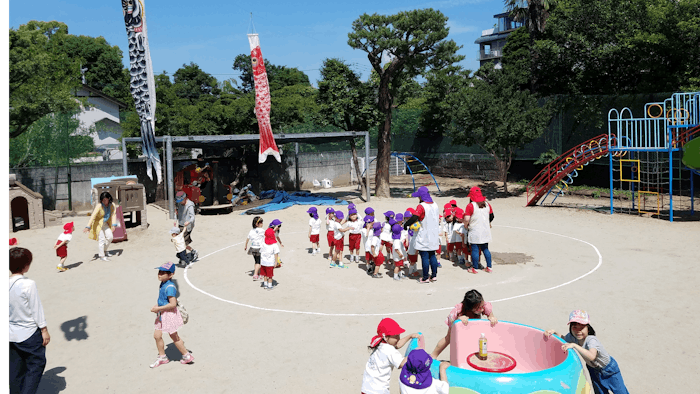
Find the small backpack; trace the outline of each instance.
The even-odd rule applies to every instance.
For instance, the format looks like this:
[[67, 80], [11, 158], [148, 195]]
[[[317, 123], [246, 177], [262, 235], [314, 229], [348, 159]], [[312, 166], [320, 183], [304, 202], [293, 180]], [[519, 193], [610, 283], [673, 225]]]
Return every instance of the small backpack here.
[[[189, 315], [185, 307], [178, 297], [177, 302], [177, 308], [182, 318], [183, 322], [183, 324], [187, 324], [189, 319]], [[170, 286], [175, 287], [174, 285], [170, 285]]]

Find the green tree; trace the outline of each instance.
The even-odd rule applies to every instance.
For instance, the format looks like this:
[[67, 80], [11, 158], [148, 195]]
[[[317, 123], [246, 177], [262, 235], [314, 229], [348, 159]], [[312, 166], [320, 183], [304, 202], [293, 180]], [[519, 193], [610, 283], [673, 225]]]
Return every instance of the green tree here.
[[410, 80], [431, 68], [439, 69], [462, 59], [455, 53], [460, 47], [452, 40], [446, 40], [450, 28], [446, 27], [447, 18], [441, 12], [431, 9], [403, 11], [393, 15], [363, 14], [351, 24], [353, 31], [348, 34], [348, 44], [353, 48], [366, 52], [372, 67], [379, 77], [378, 96], [378, 108], [384, 116], [383, 124], [379, 126], [376, 180], [376, 195], [384, 197], [390, 197], [389, 178], [389, 170], [391, 147], [391, 128], [394, 100], [401, 87], [402, 82]]
[[476, 73], [476, 77], [471, 80], [473, 88], [465, 88], [451, 95], [447, 99], [453, 118], [450, 128], [450, 134], [454, 144], [477, 145], [495, 159], [506, 194], [507, 192], [507, 174], [516, 151], [542, 134], [551, 119], [551, 105], [539, 106], [536, 98], [530, 91], [517, 89], [517, 79], [501, 70], [495, 69], [489, 65], [485, 65]]
[[424, 92], [425, 102], [425, 107], [420, 116], [419, 121], [421, 128], [419, 135], [422, 137], [439, 137], [444, 135], [447, 131], [452, 120], [450, 112], [450, 107], [444, 98], [467, 87], [470, 81], [469, 75], [471, 71], [463, 69], [460, 65], [454, 64], [439, 70], [435, 70], [428, 73], [426, 77], [426, 84]]
[[49, 114], [73, 111], [81, 107], [74, 95], [75, 89], [80, 86], [80, 76], [79, 63], [62, 52], [51, 50], [57, 43], [63, 41], [68, 34], [68, 27], [64, 24], [56, 21], [48, 22], [31, 21], [15, 30], [10, 28], [9, 35], [9, 86], [10, 96], [9, 103], [10, 137], [15, 138], [25, 132], [33, 123]]
[[514, 20], [526, 22], [525, 23], [529, 32], [534, 35], [544, 32], [547, 19], [549, 16], [550, 10], [555, 7], [559, 0], [504, 0], [505, 6]]
[[[318, 83], [319, 88], [317, 97], [319, 124], [324, 125], [332, 125], [346, 131], [365, 131], [377, 127], [381, 119], [381, 114], [377, 109], [375, 102], [376, 95], [373, 86], [369, 83], [362, 82], [359, 75], [352, 70], [348, 64], [338, 59], [325, 59], [320, 71], [321, 79]], [[353, 138], [350, 143], [353, 159], [358, 180], [362, 180], [357, 157], [357, 147]], [[361, 194], [365, 196], [366, 186], [365, 182], [361, 182]]]
[[172, 89], [178, 98], [186, 99], [190, 103], [195, 103], [201, 101], [213, 102], [217, 100], [221, 92], [219, 88], [216, 78], [200, 69], [197, 64], [191, 62], [189, 65], [185, 64], [173, 74], [174, 81], [172, 85]]
[[93, 139], [89, 134], [95, 130], [80, 127], [80, 122], [76, 116], [78, 112], [72, 113], [50, 114], [43, 117], [31, 125], [26, 132], [19, 136], [10, 140], [10, 166], [15, 167], [40, 166], [57, 166], [69, 164], [71, 160], [80, 157], [94, 149]]
[[[296, 68], [290, 67], [273, 65], [266, 59], [264, 59], [265, 68], [267, 74], [270, 91], [280, 89], [286, 86], [301, 85], [310, 86], [309, 78], [306, 74]], [[239, 54], [234, 60], [232, 68], [236, 71], [242, 73], [239, 77], [241, 81], [241, 90], [245, 93], [254, 91], [254, 79], [250, 54]]]

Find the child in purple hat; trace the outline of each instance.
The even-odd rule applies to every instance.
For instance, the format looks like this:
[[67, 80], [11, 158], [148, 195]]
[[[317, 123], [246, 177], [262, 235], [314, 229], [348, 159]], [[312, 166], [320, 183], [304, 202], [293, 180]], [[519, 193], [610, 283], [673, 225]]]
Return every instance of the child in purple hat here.
[[177, 290], [171, 280], [174, 275], [176, 265], [171, 262], [167, 262], [158, 267], [158, 279], [161, 281], [157, 305], [151, 308], [151, 312], [156, 313], [154, 337], [158, 351], [158, 356], [155, 362], [150, 365], [151, 368], [155, 368], [170, 361], [165, 354], [164, 342], [162, 338], [163, 331], [167, 332], [170, 336], [177, 349], [181, 352], [183, 356], [181, 360], [181, 364], [188, 364], [194, 361], [194, 357], [187, 351], [183, 341], [179, 336], [177, 330], [184, 324], [183, 319], [177, 307]]
[[446, 370], [451, 364], [446, 361], [441, 362], [439, 372], [440, 380], [433, 379], [430, 370], [433, 359], [424, 350], [419, 348], [411, 351], [408, 355], [406, 361], [401, 370], [399, 378], [400, 394], [449, 394], [449, 385], [447, 381]]
[[374, 264], [368, 268], [368, 274], [372, 275], [373, 278], [381, 278], [382, 274], [378, 272], [380, 267], [384, 262], [385, 258], [381, 251], [382, 243], [380, 236], [382, 232], [383, 224], [378, 222], [373, 222], [373, 238], [371, 244], [371, 250], [373, 262]]
[[394, 272], [393, 279], [398, 281], [405, 278], [405, 274], [401, 270], [403, 267], [403, 261], [406, 255], [406, 251], [402, 242], [401, 238], [401, 234], [403, 230], [402, 226], [397, 223], [392, 226], [392, 237], [393, 243], [392, 247], [393, 251], [394, 268]]
[[312, 207], [307, 210], [310, 216], [309, 225], [309, 231], [308, 233], [309, 239], [312, 245], [312, 255], [316, 255], [320, 252], [319, 248], [320, 248], [319, 242], [321, 223], [316, 207]]
[[364, 225], [364, 221], [360, 220], [357, 212], [355, 208], [353, 208], [348, 211], [348, 216], [346, 224], [350, 229], [348, 240], [350, 255], [350, 262], [359, 262], [359, 258], [360, 248], [362, 236], [361, 231]]
[[332, 264], [333, 261], [335, 241], [334, 238], [333, 224], [331, 223], [335, 223], [335, 210], [329, 206], [326, 210], [326, 214], [325, 218], [327, 234], [327, 240], [329, 248], [328, 259]]
[[[351, 227], [344, 227], [342, 223], [344, 216], [343, 212], [338, 210], [334, 213], [335, 221], [330, 225], [333, 230], [334, 238], [334, 245], [335, 253], [331, 261], [330, 266], [332, 268], [336, 267], [341, 268], [350, 268], [343, 264], [342, 259], [342, 254], [344, 247], [344, 233], [351, 230]], [[337, 261], [337, 264], [334, 262]]]
[[373, 230], [372, 226], [374, 222], [374, 216], [365, 216], [363, 221], [364, 225], [363, 229], [361, 230], [362, 238], [362, 243], [364, 247], [365, 253], [365, 262], [368, 268], [372, 261], [371, 244], [373, 237]]
[[387, 211], [383, 214], [385, 217], [385, 221], [383, 225], [382, 230], [380, 237], [382, 244], [386, 250], [386, 258], [391, 260], [392, 256], [393, 241], [392, 236], [392, 229], [394, 217], [395, 215], [393, 211]]

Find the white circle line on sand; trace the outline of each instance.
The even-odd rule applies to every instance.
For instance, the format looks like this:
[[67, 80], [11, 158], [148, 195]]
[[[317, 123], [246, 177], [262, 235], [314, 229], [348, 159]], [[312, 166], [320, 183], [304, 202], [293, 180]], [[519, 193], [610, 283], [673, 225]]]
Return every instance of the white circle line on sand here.
[[[189, 286], [203, 294], [220, 301], [252, 309], [274, 312], [323, 316], [344, 317], [379, 316], [389, 316], [415, 314], [450, 310], [454, 307], [439, 308], [415, 311], [380, 313], [329, 313], [305, 311], [299, 311], [260, 307], [225, 299], [214, 295], [200, 289], [191, 283], [188, 277], [188, 271], [189, 267], [185, 267], [184, 277]], [[538, 232], [570, 239], [586, 244], [592, 247], [598, 256], [598, 263], [594, 268], [582, 275], [571, 280], [555, 286], [523, 294], [491, 301], [491, 303], [507, 301], [525, 297], [557, 289], [582, 279], [596, 271], [602, 264], [602, 255], [596, 246], [586, 241], [572, 237], [560, 234], [539, 230], [513, 226], [497, 225], [496, 227], [508, 228]], [[243, 244], [243, 241], [220, 249], [201, 257], [200, 260], [229, 248]], [[299, 233], [294, 232], [289, 234]]]

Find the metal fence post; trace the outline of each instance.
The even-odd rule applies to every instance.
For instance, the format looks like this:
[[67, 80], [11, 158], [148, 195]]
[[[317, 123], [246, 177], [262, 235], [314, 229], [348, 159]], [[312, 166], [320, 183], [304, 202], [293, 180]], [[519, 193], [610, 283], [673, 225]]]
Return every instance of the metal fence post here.
[[370, 161], [369, 163], [370, 145], [369, 132], [365, 130], [365, 165], [366, 169], [365, 171], [366, 177], [365, 175], [366, 189], [366, 201], [369, 202], [371, 193], [370, 192], [370, 184], [369, 180], [370, 176]]
[[174, 196], [173, 164], [172, 155], [172, 137], [167, 135], [166, 140], [167, 173], [168, 193], [168, 200], [170, 219], [175, 219]]

